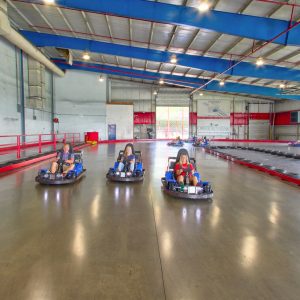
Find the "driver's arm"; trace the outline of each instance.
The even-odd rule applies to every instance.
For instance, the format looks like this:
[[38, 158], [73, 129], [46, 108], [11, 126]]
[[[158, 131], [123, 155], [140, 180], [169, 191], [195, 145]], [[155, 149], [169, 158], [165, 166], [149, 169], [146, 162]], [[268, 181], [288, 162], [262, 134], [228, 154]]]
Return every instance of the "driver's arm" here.
[[60, 159], [60, 153], [57, 153], [57, 155], [55, 161], [56, 162], [58, 162]]
[[179, 175], [183, 172], [182, 167], [181, 165], [177, 165], [176, 168], [176, 173], [175, 171], [176, 175]]
[[129, 163], [135, 163], [135, 157], [136, 156], [132, 155], [131, 154]]
[[74, 163], [74, 155], [71, 155], [71, 159], [65, 161], [65, 163], [72, 164]]
[[73, 158], [69, 160], [64, 161], [66, 162], [64, 163], [73, 164], [74, 162], [74, 158]]
[[194, 174], [194, 168], [193, 164], [190, 164], [190, 173], [193, 174]]

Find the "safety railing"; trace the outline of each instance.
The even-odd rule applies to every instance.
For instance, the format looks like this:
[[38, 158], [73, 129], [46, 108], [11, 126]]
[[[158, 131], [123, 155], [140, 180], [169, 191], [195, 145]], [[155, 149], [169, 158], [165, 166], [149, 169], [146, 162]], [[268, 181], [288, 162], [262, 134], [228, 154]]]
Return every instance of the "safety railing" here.
[[81, 142], [81, 138], [80, 133], [60, 133], [56, 134], [38, 134], [16, 135], [0, 135], [0, 155], [8, 154], [16, 150], [16, 155], [17, 159], [21, 158], [21, 153], [24, 149], [29, 148], [36, 147], [38, 151], [37, 152], [41, 154], [44, 146], [52, 146], [53, 150], [56, 150], [58, 144], [66, 143], [70, 143], [72, 145], [77, 144]]

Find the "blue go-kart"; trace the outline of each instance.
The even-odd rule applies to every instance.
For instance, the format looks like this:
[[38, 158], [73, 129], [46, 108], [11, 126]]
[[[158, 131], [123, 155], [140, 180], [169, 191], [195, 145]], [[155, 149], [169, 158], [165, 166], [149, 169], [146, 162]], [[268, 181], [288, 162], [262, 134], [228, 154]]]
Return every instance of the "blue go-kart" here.
[[194, 143], [198, 140], [197, 139], [194, 135], [194, 137], [191, 137], [183, 141], [186, 143]]
[[64, 177], [63, 174], [63, 163], [62, 161], [58, 161], [58, 170], [57, 172], [53, 174], [47, 169], [43, 169], [39, 170], [38, 176], [36, 176], [35, 181], [41, 184], [46, 185], [64, 185], [73, 183], [77, 181], [85, 174], [86, 170], [86, 169], [83, 168], [82, 151], [78, 151], [74, 152], [74, 162], [75, 166], [73, 170], [69, 171]]
[[300, 147], [300, 141], [293, 141], [289, 143], [288, 146], [291, 147]]
[[179, 147], [183, 147], [184, 145], [184, 141], [180, 139], [175, 139], [177, 140], [172, 140], [171, 142], [167, 143], [168, 146]]
[[194, 147], [207, 147], [211, 144], [210, 143], [208, 139], [200, 139], [198, 140], [194, 143], [193, 144]]
[[[114, 165], [114, 167], [109, 169], [108, 173], [106, 174], [106, 178], [111, 181], [116, 182], [140, 182], [144, 180], [144, 175], [145, 171], [143, 168], [142, 158], [142, 154], [141, 151], [135, 151], [133, 145], [128, 143], [123, 151], [122, 149], [119, 153], [118, 158]], [[124, 162], [124, 168], [121, 172], [118, 170], [119, 162], [120, 162], [125, 150], [128, 146], [132, 148], [132, 152], [135, 157], [135, 162], [134, 171], [131, 173], [129, 169], [130, 165], [128, 161]]]
[[[175, 175], [174, 170], [176, 163], [178, 163], [182, 154], [189, 156], [187, 149], [180, 149], [176, 157], [168, 157], [168, 168], [165, 174], [165, 177], [161, 178], [162, 184], [162, 188], [165, 193], [173, 197], [187, 199], [197, 200], [206, 199], [211, 200], [213, 197], [213, 192], [211, 186], [209, 182], [201, 181], [200, 175], [196, 169], [196, 160], [193, 158], [189, 158], [189, 160], [194, 166], [195, 170], [193, 175], [197, 177], [198, 181], [199, 182], [197, 186], [190, 186], [185, 179], [185, 183], [186, 182], [184, 186], [180, 186], [175, 179]], [[189, 170], [186, 170], [187, 180], [189, 175]]]

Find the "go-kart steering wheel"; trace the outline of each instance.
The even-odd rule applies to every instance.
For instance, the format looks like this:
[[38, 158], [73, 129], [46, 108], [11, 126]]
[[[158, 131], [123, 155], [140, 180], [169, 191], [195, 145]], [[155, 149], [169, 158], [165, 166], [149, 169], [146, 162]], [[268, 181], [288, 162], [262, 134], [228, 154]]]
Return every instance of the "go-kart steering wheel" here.
[[60, 159], [57, 161], [58, 167], [57, 173], [58, 171], [58, 173], [62, 173], [63, 172], [63, 168], [64, 160]]
[[186, 175], [187, 175], [191, 174], [192, 168], [191, 170], [190, 163], [187, 168], [184, 168], [181, 166], [182, 171], [186, 173]]

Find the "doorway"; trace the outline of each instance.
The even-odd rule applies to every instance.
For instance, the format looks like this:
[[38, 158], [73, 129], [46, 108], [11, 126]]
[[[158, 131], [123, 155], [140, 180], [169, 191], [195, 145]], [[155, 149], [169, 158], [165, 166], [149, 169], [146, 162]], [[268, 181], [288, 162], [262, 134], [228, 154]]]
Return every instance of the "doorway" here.
[[189, 107], [176, 107], [156, 106], [156, 137], [162, 139], [171, 139], [175, 138], [179, 136], [184, 139], [188, 138], [189, 134]]

